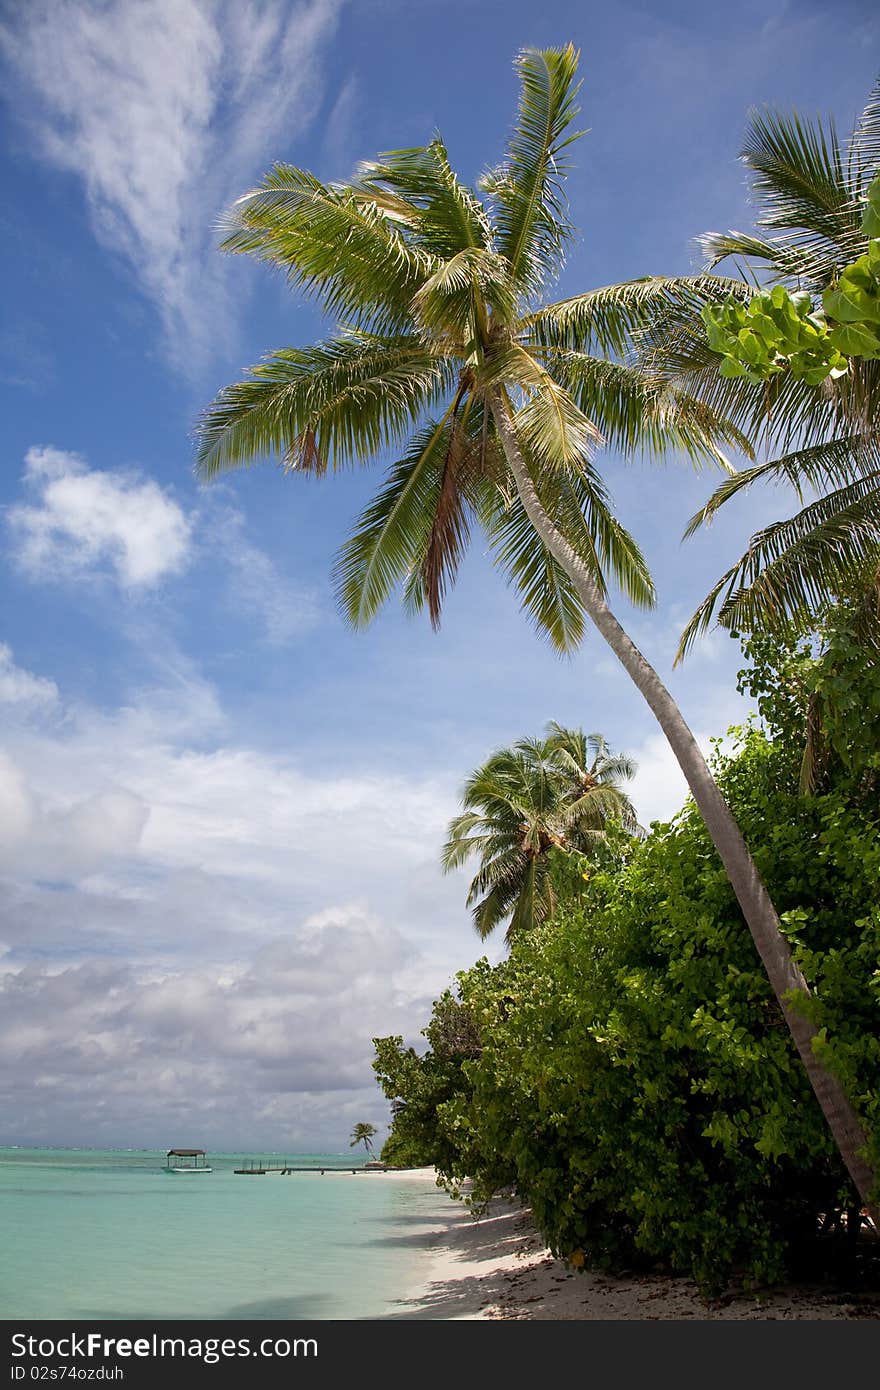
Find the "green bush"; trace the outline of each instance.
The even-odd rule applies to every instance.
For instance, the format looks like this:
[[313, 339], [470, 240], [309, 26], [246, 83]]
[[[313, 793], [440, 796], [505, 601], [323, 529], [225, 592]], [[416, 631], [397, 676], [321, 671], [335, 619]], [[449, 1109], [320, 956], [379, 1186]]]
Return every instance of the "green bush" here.
[[[560, 906], [552, 922], [515, 940], [509, 958], [494, 968], [484, 960], [458, 977], [458, 1007], [468, 1020], [468, 1046], [443, 1050], [454, 1000], [447, 993], [435, 1008], [426, 1054], [393, 1077], [385, 1066], [386, 1094], [415, 1100], [426, 1152], [456, 1192], [467, 1175], [477, 1204], [505, 1184], [514, 1184], [552, 1250], [574, 1264], [655, 1265], [694, 1277], [707, 1293], [737, 1277], [764, 1283], [783, 1278], [816, 1243], [818, 1227], [858, 1204], [702, 820], [690, 804], [670, 825], [655, 824], [646, 840], [611, 846], [599, 867], [560, 857], [555, 868]], [[784, 646], [753, 638], [743, 685], [756, 699], [766, 727], [740, 730], [732, 751], [714, 753], [715, 773], [743, 829], [814, 996], [809, 1002], [827, 1063], [841, 1077], [866, 1126], [872, 1164], [880, 1164], [880, 815], [876, 784], [880, 738], [880, 661], [865, 633], [865, 603], [836, 610], [819, 643]], [[798, 794], [799, 777], [807, 735], [823, 747], [815, 795]], [[407, 1099], [394, 1122], [397, 1130], [413, 1103]]]
[[[456, 1105], [480, 1128], [480, 1145], [514, 1167], [516, 1184], [553, 1251], [577, 1263], [651, 1261], [693, 1276], [708, 1290], [739, 1272], [762, 1282], [783, 1276], [787, 1252], [814, 1234], [819, 1216], [853, 1203], [852, 1192], [700, 817], [686, 810], [672, 826], [656, 826], [627, 869], [593, 878], [581, 903], [515, 946], [510, 961], [494, 972], [484, 964], [460, 977], [461, 997], [479, 1020], [483, 1045], [481, 1057], [465, 1066], [471, 1093], [459, 1092]], [[877, 1031], [880, 845], [876, 822], [831, 794], [806, 801], [791, 794], [792, 764], [762, 734], [751, 731], [721, 776], [781, 912], [797, 957], [817, 995], [814, 1006], [828, 1060], [847, 1082], [877, 1143], [880, 1126], [880, 1044]], [[493, 1176], [475, 1173], [478, 1196], [486, 1196]]]

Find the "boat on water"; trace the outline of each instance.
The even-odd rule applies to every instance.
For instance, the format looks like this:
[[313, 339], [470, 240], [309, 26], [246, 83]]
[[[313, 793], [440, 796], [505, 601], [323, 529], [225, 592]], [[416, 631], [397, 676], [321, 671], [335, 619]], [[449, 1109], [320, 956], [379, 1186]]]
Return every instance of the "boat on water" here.
[[194, 1149], [172, 1148], [167, 1151], [165, 1168], [168, 1173], [209, 1173], [213, 1170], [207, 1163], [207, 1156], [205, 1151], [201, 1149]]

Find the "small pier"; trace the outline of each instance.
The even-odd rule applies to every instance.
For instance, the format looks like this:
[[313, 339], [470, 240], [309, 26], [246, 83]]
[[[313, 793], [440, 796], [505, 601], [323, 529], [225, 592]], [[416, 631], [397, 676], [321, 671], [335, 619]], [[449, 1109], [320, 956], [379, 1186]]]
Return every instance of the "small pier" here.
[[265, 1175], [269, 1173], [278, 1173], [283, 1176], [299, 1173], [318, 1173], [322, 1175], [336, 1173], [353, 1174], [383, 1172], [387, 1170], [385, 1165], [372, 1167], [360, 1166], [299, 1166], [290, 1161], [273, 1156], [269, 1158], [240, 1159], [241, 1166], [233, 1170], [236, 1175]]

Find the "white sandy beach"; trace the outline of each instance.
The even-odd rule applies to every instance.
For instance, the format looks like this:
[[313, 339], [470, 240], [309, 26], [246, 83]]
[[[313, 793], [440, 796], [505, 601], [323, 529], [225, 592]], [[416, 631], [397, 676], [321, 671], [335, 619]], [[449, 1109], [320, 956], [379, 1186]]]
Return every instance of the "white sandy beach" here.
[[[438, 1188], [436, 1214], [422, 1231], [430, 1243], [424, 1282], [410, 1292], [389, 1317], [424, 1319], [654, 1320], [831, 1319], [880, 1318], [880, 1300], [869, 1295], [853, 1297], [828, 1288], [787, 1287], [748, 1297], [732, 1292], [708, 1306], [690, 1280], [657, 1275], [614, 1276], [603, 1273], [576, 1272], [550, 1254], [534, 1231], [528, 1211], [514, 1203], [495, 1201], [482, 1219], [475, 1221], [465, 1206], [448, 1198]], [[390, 1171], [375, 1180], [435, 1184], [434, 1169]]]

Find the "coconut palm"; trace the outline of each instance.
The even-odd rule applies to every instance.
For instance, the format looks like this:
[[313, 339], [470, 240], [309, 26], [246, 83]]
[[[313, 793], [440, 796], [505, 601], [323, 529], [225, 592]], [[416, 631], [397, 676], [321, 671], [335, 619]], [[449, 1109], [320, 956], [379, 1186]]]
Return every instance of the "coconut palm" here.
[[362, 1142], [368, 1154], [372, 1156], [372, 1139], [378, 1132], [377, 1128], [371, 1124], [362, 1122], [355, 1125], [351, 1136], [350, 1147], [354, 1147]]
[[[687, 535], [712, 519], [723, 505], [760, 481], [791, 485], [802, 506], [793, 516], [774, 522], [753, 536], [745, 553], [719, 579], [686, 627], [679, 655], [714, 621], [730, 629], [774, 628], [782, 624], [808, 628], [830, 599], [875, 585], [880, 561], [880, 361], [852, 358], [846, 375], [812, 387], [785, 371], [758, 385], [718, 374], [718, 357], [709, 350], [702, 322], [683, 304], [658, 323], [646, 359], [653, 371], [660, 369], [764, 443], [765, 460], [724, 480], [689, 524]], [[745, 279], [736, 287], [726, 280], [710, 295], [708, 277], [701, 287], [710, 299], [723, 291], [749, 298], [759, 279], [809, 293], [816, 310], [845, 267], [865, 252], [867, 239], [862, 224], [866, 190], [880, 166], [880, 81], [846, 142], [841, 142], [832, 123], [768, 110], [753, 113], [741, 153], [749, 174], [759, 236], [732, 231], [700, 237], [710, 270], [733, 257]]]
[[635, 764], [625, 756], [613, 757], [602, 736], [550, 724], [546, 740], [524, 739], [493, 754], [467, 781], [462, 795], [464, 811], [451, 822], [442, 861], [446, 871], [462, 866], [472, 855], [480, 855], [480, 867], [470, 886], [467, 900], [478, 934], [484, 939], [507, 918], [506, 940], [543, 922], [557, 904], [550, 867], [552, 850], [589, 852], [604, 837], [607, 824], [613, 820], [632, 832], [638, 827], [633, 806], [618, 781], [634, 776]]
[[602, 440], [625, 451], [676, 448], [696, 458], [717, 457], [728, 443], [747, 448], [744, 436], [674, 382], [653, 380], [619, 359], [631, 333], [646, 322], [646, 305], [679, 292], [644, 280], [555, 302], [544, 300], [572, 236], [563, 188], [577, 100], [577, 53], [570, 47], [524, 51], [517, 60], [521, 89], [518, 117], [505, 160], [473, 190], [456, 177], [441, 139], [364, 164], [350, 182], [326, 184], [300, 169], [278, 164], [231, 211], [224, 247], [269, 262], [343, 326], [318, 345], [278, 350], [218, 395], [199, 423], [198, 470], [204, 479], [275, 453], [289, 470], [322, 475], [395, 448], [397, 459], [340, 555], [336, 576], [342, 608], [356, 627], [367, 623], [398, 584], [410, 609], [426, 608], [435, 625], [474, 526], [483, 527], [495, 558], [533, 619], [561, 650], [577, 645], [586, 612], [642, 692], [670, 742], [726, 869], [810, 1078], [855, 1183], [866, 1197], [874, 1177], [859, 1154], [865, 1137], [842, 1088], [813, 1050], [814, 1027], [790, 999], [808, 993], [748, 848], [675, 701], [617, 620], [609, 604], [609, 580], [642, 607], [653, 603], [653, 586], [638, 545], [616, 518], [593, 455]]

